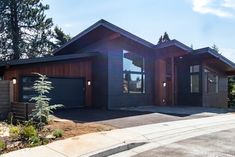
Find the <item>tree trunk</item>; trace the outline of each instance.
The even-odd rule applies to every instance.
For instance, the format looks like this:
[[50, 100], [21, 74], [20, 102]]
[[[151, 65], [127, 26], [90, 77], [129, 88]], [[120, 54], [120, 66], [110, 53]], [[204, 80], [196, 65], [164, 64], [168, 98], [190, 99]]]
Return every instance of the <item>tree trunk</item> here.
[[12, 46], [13, 51], [14, 55], [13, 53], [13, 58], [11, 59], [16, 60], [20, 58], [20, 50], [19, 46], [20, 40], [20, 33], [19, 35], [20, 29], [18, 23], [18, 18], [17, 5], [17, 1], [15, 0], [10, 0], [10, 8], [11, 14], [10, 12], [11, 20], [11, 26], [12, 40], [13, 48]]

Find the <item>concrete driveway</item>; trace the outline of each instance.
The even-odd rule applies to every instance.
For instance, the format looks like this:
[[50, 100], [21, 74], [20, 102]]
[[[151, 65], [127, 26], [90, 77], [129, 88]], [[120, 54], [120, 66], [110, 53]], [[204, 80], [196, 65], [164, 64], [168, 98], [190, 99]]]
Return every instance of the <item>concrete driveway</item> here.
[[229, 129], [231, 130], [227, 130], [210, 134], [192, 138], [178, 142], [154, 149], [146, 151], [135, 156], [136, 157], [167, 157], [165, 156], [172, 157], [235, 157], [235, 129]]
[[[186, 108], [183, 114], [178, 112], [174, 113], [173, 111], [179, 111], [172, 108], [171, 109], [171, 113], [157, 113], [157, 110], [152, 109], [152, 111], [149, 107], [148, 110], [142, 110], [138, 111], [132, 110], [111, 110], [89, 109], [70, 109], [57, 111], [54, 115], [58, 118], [65, 119], [73, 120], [73, 121], [77, 122], [96, 123], [108, 125], [118, 128], [124, 128], [143, 125], [150, 124], [165, 122], [180, 120], [199, 118], [213, 116], [218, 113], [207, 113], [199, 112], [192, 114], [187, 114], [191, 113], [192, 109], [188, 110], [188, 113]], [[163, 109], [160, 111], [163, 112]], [[169, 111], [169, 109], [166, 110]]]

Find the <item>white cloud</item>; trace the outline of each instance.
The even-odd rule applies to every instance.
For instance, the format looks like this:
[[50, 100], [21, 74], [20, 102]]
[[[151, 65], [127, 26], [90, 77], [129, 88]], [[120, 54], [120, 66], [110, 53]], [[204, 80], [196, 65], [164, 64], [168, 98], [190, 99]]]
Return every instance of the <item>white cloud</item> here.
[[223, 7], [235, 9], [235, 0], [224, 0], [222, 4]]
[[222, 54], [224, 56], [234, 62], [235, 62], [235, 49], [229, 48], [221, 48], [220, 51]]
[[223, 0], [223, 2], [222, 6], [215, 6], [217, 7], [213, 6], [214, 7], [210, 6], [216, 1], [214, 0], [192, 0], [193, 4], [193, 11], [203, 14], [211, 14], [215, 15], [219, 17], [229, 18], [233, 17], [233, 14], [229, 11], [221, 7], [224, 6], [225, 8], [225, 6], [229, 7], [233, 6], [234, 3], [229, 1], [232, 1], [230, 0]]

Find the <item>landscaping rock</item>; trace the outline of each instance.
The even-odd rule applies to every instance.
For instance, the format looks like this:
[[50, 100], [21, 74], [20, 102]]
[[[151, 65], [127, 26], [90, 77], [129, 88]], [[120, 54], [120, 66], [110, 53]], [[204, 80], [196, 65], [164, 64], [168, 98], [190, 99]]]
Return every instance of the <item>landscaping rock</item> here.
[[9, 127], [7, 123], [0, 123], [0, 137], [9, 137], [10, 136], [9, 133]]
[[56, 137], [52, 135], [48, 135], [44, 138], [49, 139], [55, 139]]
[[14, 147], [19, 147], [21, 145], [21, 141], [15, 141], [17, 142], [8, 143], [7, 145], [7, 149], [16, 148]]

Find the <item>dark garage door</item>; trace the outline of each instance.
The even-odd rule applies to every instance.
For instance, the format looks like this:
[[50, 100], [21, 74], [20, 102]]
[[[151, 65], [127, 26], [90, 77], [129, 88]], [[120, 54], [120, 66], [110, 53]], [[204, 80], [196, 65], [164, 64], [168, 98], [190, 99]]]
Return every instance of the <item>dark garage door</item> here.
[[[50, 103], [53, 104], [63, 104], [65, 108], [69, 108], [82, 107], [84, 106], [84, 91], [85, 93], [84, 86], [84, 80], [79, 78], [64, 78], [56, 77], [52, 77], [48, 79], [52, 82], [52, 86], [54, 87], [48, 95], [51, 99]], [[24, 76], [26, 77], [22, 77], [21, 92], [21, 101], [25, 102], [29, 101], [31, 97], [35, 96], [35, 93], [32, 88], [35, 80], [36, 80], [36, 77], [28, 76]]]

